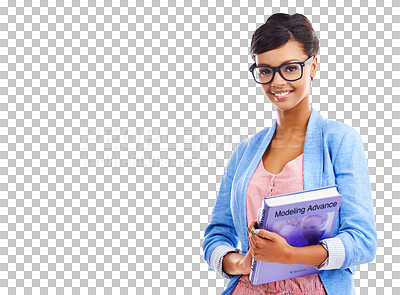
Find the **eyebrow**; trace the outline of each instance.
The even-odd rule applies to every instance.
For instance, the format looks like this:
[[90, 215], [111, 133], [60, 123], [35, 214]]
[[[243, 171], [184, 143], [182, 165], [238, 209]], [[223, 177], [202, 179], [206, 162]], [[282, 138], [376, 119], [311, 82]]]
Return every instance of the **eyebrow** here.
[[[294, 61], [300, 61], [296, 59], [290, 59], [288, 60], [287, 60], [281, 63], [280, 65], [281, 65]], [[256, 66], [270, 66], [270, 65], [262, 63], [261, 63]]]

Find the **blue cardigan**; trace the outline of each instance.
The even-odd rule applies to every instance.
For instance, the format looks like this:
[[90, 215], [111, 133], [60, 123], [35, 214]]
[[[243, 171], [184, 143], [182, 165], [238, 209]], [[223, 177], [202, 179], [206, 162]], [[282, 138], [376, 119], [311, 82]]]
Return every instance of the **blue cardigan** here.
[[[325, 270], [319, 273], [322, 282], [328, 295], [337, 294], [355, 294], [353, 278], [357, 266], [374, 260], [377, 247], [377, 237], [367, 159], [366, 160], [362, 138], [355, 129], [344, 123], [324, 119], [313, 107], [308, 121], [303, 152], [303, 168], [304, 190], [336, 184], [338, 191], [342, 196], [342, 201], [333, 235], [341, 239], [345, 249], [345, 259], [343, 264], [339, 269]], [[271, 128], [266, 128], [247, 139], [240, 142], [232, 153], [222, 178], [220, 187], [212, 213], [210, 222], [205, 231], [203, 245], [204, 259], [210, 266], [210, 258], [215, 248], [221, 245], [227, 245], [237, 248], [240, 244], [244, 255], [249, 251], [246, 215], [246, 194], [248, 183], [271, 140], [274, 134], [277, 124], [276, 120]], [[223, 294], [230, 294], [242, 275], [238, 275], [231, 278]]]

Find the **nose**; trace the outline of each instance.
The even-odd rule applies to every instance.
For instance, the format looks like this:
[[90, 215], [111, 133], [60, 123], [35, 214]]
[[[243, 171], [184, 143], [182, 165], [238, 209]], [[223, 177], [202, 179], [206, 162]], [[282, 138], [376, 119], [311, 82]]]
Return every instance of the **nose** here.
[[282, 78], [282, 77], [279, 72], [280, 71], [276, 71], [272, 81], [271, 82], [271, 86], [280, 85], [285, 84], [286, 82], [286, 80]]

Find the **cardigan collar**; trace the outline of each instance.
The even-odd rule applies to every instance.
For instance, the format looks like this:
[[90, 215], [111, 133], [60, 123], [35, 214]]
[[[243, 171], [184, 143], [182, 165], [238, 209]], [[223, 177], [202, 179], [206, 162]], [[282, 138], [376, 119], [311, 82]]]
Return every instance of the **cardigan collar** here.
[[[239, 222], [238, 235], [241, 241], [244, 252], [247, 252], [249, 247], [248, 243], [248, 239], [246, 215], [246, 196], [248, 184], [262, 156], [270, 143], [276, 129], [277, 123], [276, 119], [272, 127], [261, 132], [249, 139], [249, 145], [236, 171], [243, 171], [242, 176], [238, 181], [236, 188], [238, 189], [235, 208], [239, 209], [238, 215], [232, 217]], [[316, 110], [312, 109], [307, 125], [303, 154], [303, 178], [304, 190], [321, 187], [322, 183], [323, 163], [324, 163], [323, 154], [323, 128], [324, 118]]]

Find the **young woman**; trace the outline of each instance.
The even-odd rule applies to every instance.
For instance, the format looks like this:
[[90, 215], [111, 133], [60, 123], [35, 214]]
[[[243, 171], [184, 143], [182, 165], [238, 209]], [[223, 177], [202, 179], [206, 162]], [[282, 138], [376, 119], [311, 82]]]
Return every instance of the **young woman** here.
[[[331, 120], [325, 120], [310, 104], [310, 93], [311, 81], [316, 76], [319, 41], [308, 19], [302, 14], [291, 15], [279, 13], [268, 18], [267, 22], [257, 29], [252, 37], [251, 54], [255, 64], [249, 68], [255, 80], [261, 86], [267, 100], [276, 107], [277, 118], [272, 127], [263, 130], [238, 144], [230, 158], [223, 177], [209, 225], [206, 229], [203, 243], [204, 257], [211, 269], [230, 280], [223, 294], [355, 294], [353, 278], [357, 265], [370, 262], [376, 257], [377, 238], [368, 166], [362, 139], [358, 132], [349, 125]], [[256, 225], [256, 216], [263, 197], [310, 189], [335, 184], [343, 198], [332, 238], [321, 239], [318, 244], [301, 247], [292, 247], [278, 234], [261, 229], [254, 235], [249, 235], [250, 229]], [[249, 280], [252, 259], [285, 264], [305, 264], [314, 266], [322, 271], [316, 274], [254, 286]]]

